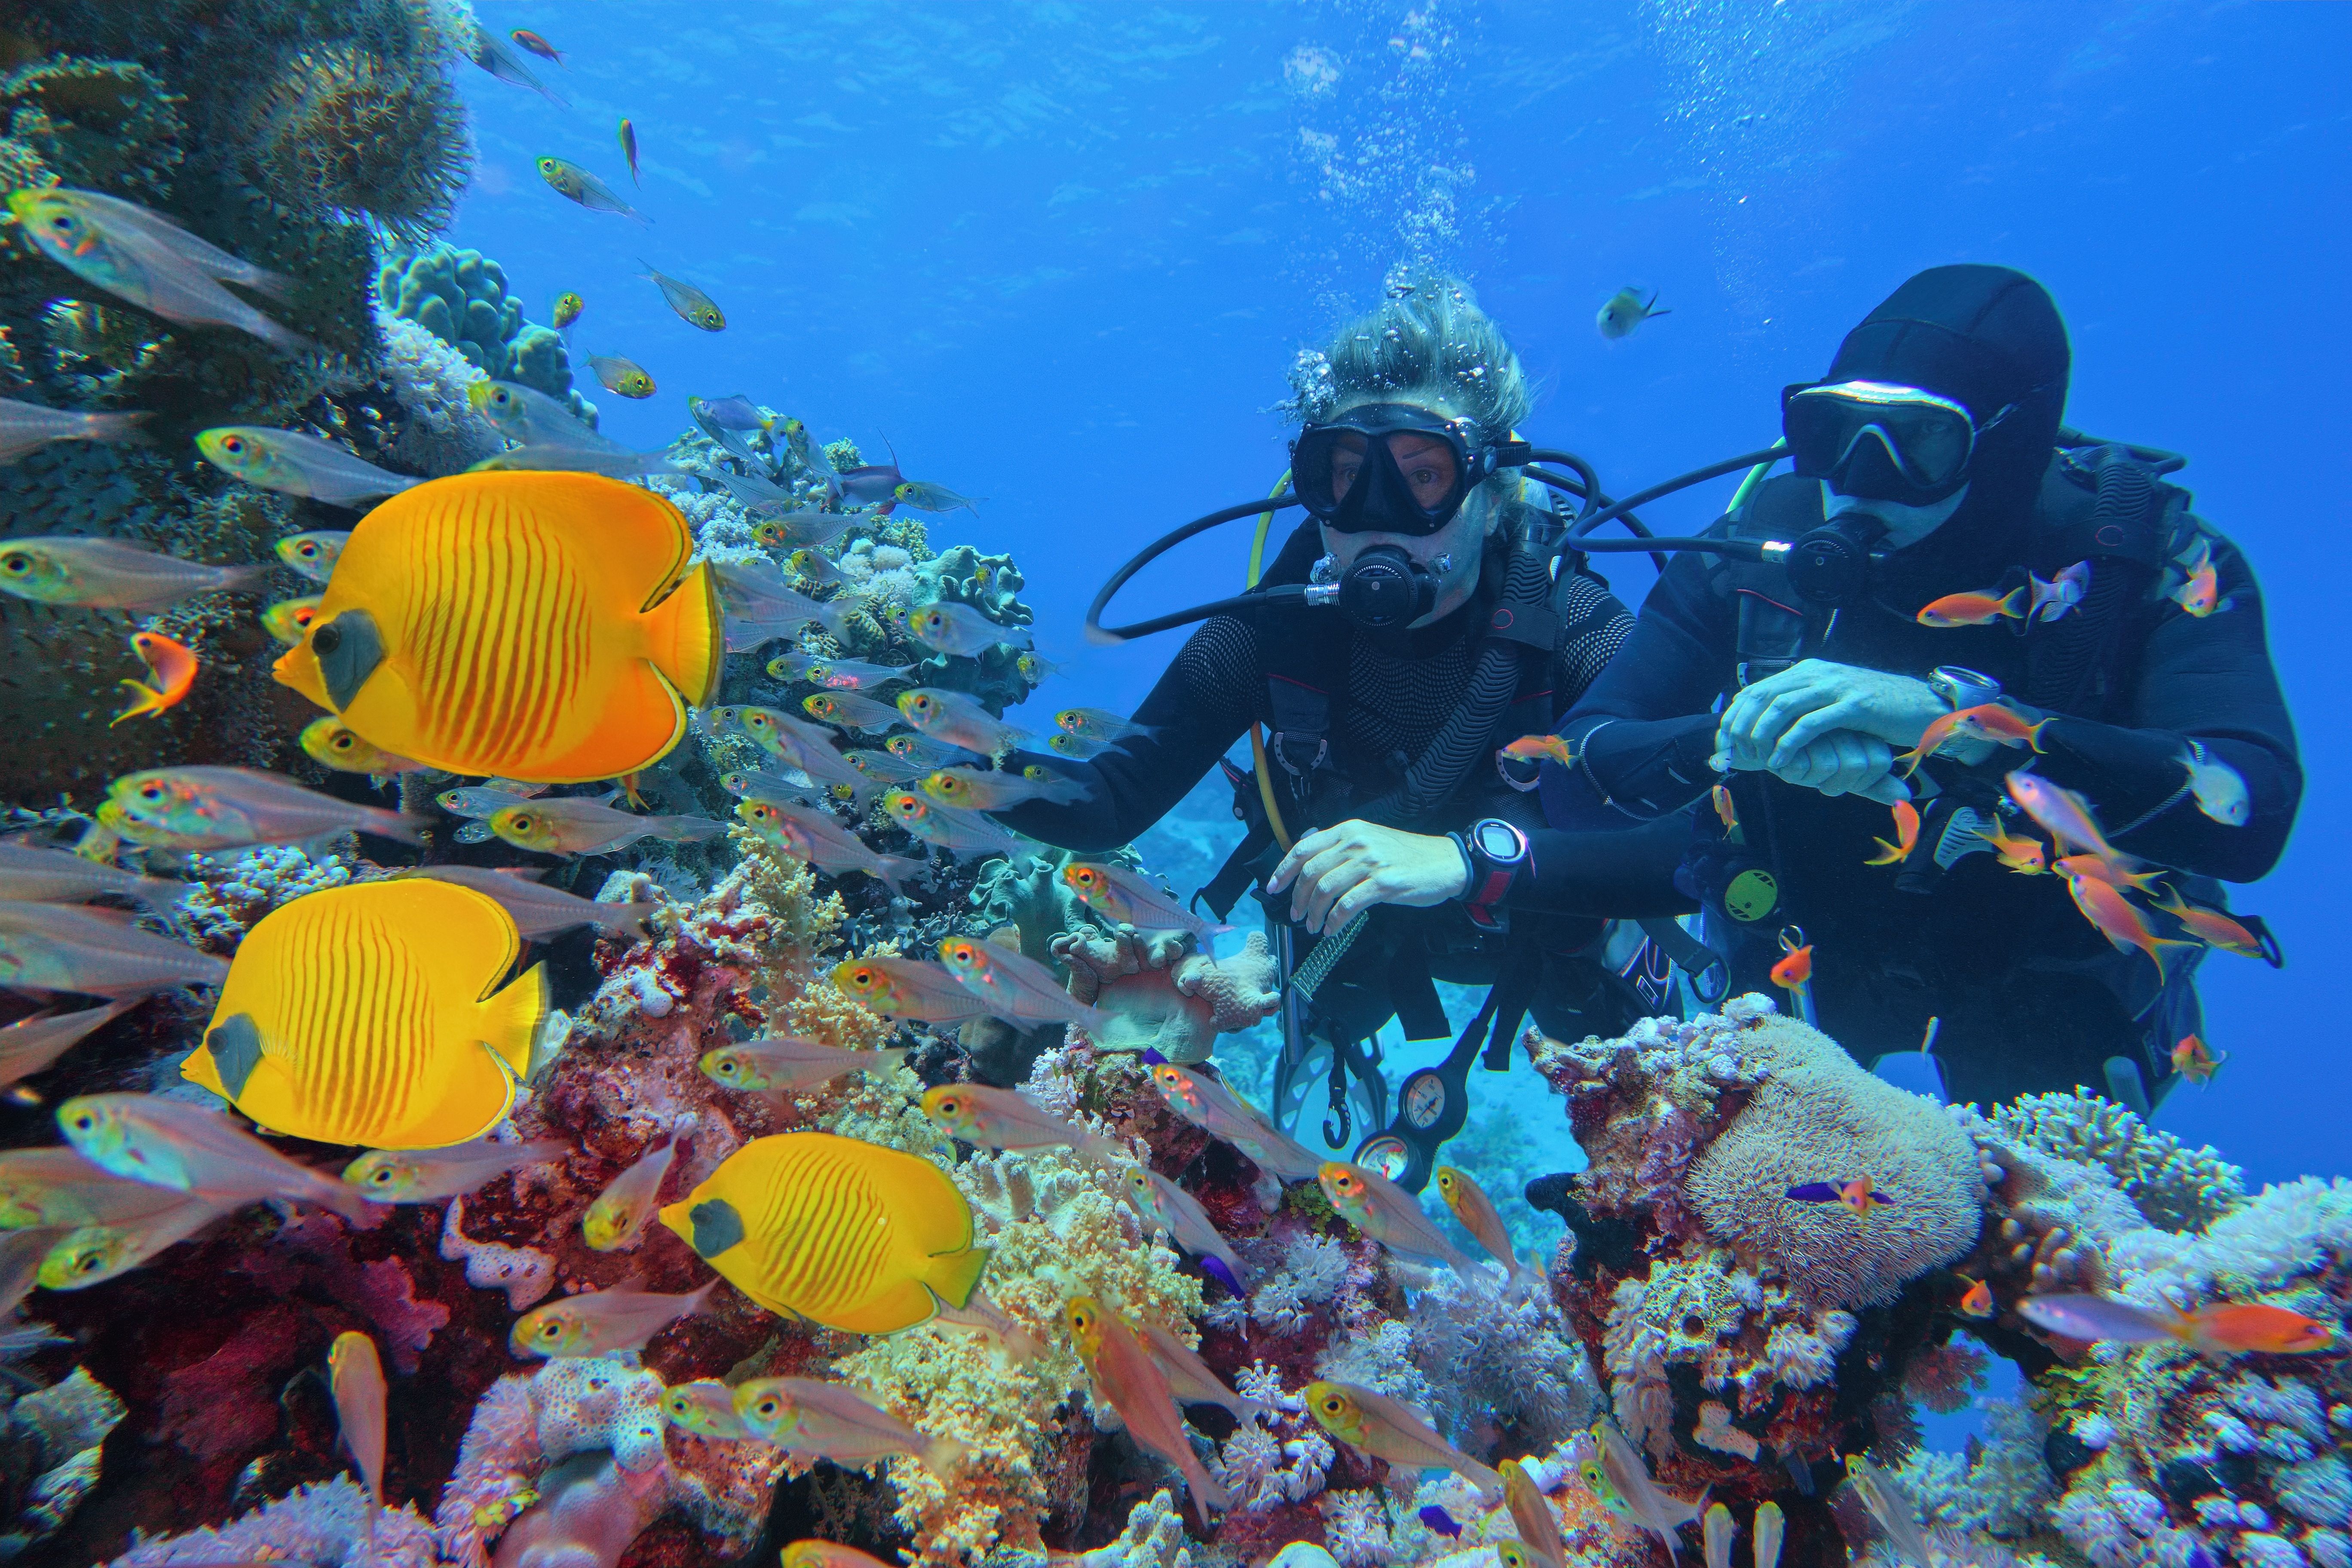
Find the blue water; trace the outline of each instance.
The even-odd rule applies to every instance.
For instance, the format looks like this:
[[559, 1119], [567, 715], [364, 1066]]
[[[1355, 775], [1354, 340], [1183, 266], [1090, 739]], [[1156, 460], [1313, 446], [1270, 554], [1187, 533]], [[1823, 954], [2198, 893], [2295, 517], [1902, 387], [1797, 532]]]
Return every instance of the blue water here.
[[[2284, 973], [2220, 954], [2203, 969], [2211, 1043], [2233, 1058], [2210, 1089], [2174, 1095], [2158, 1124], [2221, 1148], [2257, 1182], [2343, 1169], [2352, 1076], [2334, 982], [2347, 952], [2343, 624], [2347, 595], [2344, 386], [2352, 328], [2345, 284], [2352, 8], [2322, 5], [1511, 5], [573, 6], [483, 3], [487, 26], [535, 27], [569, 52], [569, 112], [480, 73], [467, 77], [481, 167], [449, 238], [496, 256], [539, 317], [560, 289], [586, 297], [577, 345], [637, 359], [662, 384], [644, 405], [596, 394], [608, 432], [653, 447], [686, 426], [681, 395], [745, 392], [877, 453], [891, 442], [908, 472], [988, 500], [932, 531], [1017, 555], [1047, 651], [1072, 668], [1048, 696], [1125, 707], [1140, 699], [1177, 642], [1090, 650], [1076, 627], [1098, 582], [1139, 543], [1190, 516], [1264, 490], [1285, 466], [1276, 401], [1292, 353], [1377, 297], [1383, 268], [1410, 249], [1469, 277], [1543, 387], [1531, 434], [1586, 454], [1617, 494], [1772, 438], [1779, 387], [1819, 374], [1843, 331], [1913, 270], [1946, 261], [2000, 261], [2041, 277], [2068, 316], [2075, 346], [2072, 424], [2188, 453], [2200, 511], [2246, 549], [2265, 589], [2273, 649], [2299, 717], [2308, 780], [2300, 829], [2279, 872], [2236, 899], [2273, 922], [2292, 959]], [[579, 160], [626, 190], [614, 125], [632, 117], [643, 148], [645, 228], [557, 198], [531, 168], [545, 153]], [[1176, 556], [1124, 608], [1173, 607], [1237, 585], [1244, 542], [1237, 528]], [[635, 273], [637, 257], [707, 288], [730, 322], [716, 336], [686, 326]], [[1673, 314], [1613, 344], [1596, 336], [1593, 310], [1625, 284], [1657, 289]], [[1725, 486], [1652, 509], [1652, 522], [1705, 522]], [[1621, 596], [1637, 603], [1648, 568], [1621, 556], [1607, 570]]]

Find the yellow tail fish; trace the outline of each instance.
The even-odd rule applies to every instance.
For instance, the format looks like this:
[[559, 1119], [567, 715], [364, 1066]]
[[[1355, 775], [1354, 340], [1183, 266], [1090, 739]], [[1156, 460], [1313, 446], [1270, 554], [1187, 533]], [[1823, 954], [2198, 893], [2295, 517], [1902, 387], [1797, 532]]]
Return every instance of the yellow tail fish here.
[[450, 772], [559, 783], [590, 782], [641, 770], [666, 755], [686, 733], [688, 706], [709, 702], [721, 673], [725, 636], [714, 583], [707, 564], [688, 569], [694, 538], [677, 508], [655, 494], [596, 474], [516, 471], [464, 474], [419, 485], [376, 507], [352, 531], [303, 639], [276, 663], [277, 679], [339, 716], [378, 748]]
[[183, 1066], [184, 1077], [227, 1099], [265, 1129], [320, 1142], [396, 1150], [446, 1147], [478, 1138], [504, 1119], [550, 1004], [542, 965], [498, 990], [522, 946], [514, 921], [494, 900], [470, 889], [426, 879], [403, 879], [324, 889], [295, 900], [256, 922], [236, 955], [204, 1041]]
[[990, 1252], [976, 1247], [971, 1206], [945, 1172], [928, 1160], [861, 1141], [819, 1132], [795, 1132], [756, 1139], [733, 1153], [685, 1199], [660, 1210], [661, 1221], [760, 1306], [853, 1332], [887, 1334], [928, 1321], [940, 1303], [966, 1306], [986, 1267]]

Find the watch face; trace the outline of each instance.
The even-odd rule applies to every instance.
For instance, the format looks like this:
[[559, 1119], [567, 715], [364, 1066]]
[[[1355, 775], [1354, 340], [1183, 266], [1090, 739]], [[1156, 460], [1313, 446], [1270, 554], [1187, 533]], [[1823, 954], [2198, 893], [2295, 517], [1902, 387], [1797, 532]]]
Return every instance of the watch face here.
[[1475, 829], [1476, 847], [1488, 858], [1500, 861], [1508, 861], [1517, 858], [1521, 848], [1520, 837], [1508, 825], [1495, 819], [1488, 819], [1478, 824]]

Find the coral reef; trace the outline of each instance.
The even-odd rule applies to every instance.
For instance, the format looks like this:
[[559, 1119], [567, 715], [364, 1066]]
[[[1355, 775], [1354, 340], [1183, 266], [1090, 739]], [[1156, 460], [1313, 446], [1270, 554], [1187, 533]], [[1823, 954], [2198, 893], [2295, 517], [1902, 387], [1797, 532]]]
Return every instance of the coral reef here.
[[560, 332], [525, 321], [522, 300], [509, 292], [502, 267], [478, 251], [436, 241], [415, 248], [394, 244], [383, 250], [375, 285], [382, 310], [394, 318], [412, 321], [456, 349], [472, 366], [491, 379], [520, 383], [559, 400], [567, 400], [573, 413], [593, 426], [596, 411], [573, 392], [567, 348]]
[[1262, 933], [1251, 932], [1241, 952], [1223, 959], [1185, 951], [1186, 943], [1174, 932], [1105, 934], [1089, 925], [1051, 939], [1048, 951], [1067, 970], [1072, 995], [1104, 1010], [1113, 1019], [1095, 1043], [1105, 1050], [1139, 1052], [1151, 1048], [1175, 1063], [1206, 1060], [1219, 1034], [1244, 1031], [1272, 1015], [1281, 1005], [1274, 964]]
[[2078, 1090], [2074, 1093], [2026, 1096], [1997, 1109], [1993, 1123], [2004, 1138], [2072, 1161], [2103, 1166], [2147, 1220], [2168, 1230], [2200, 1230], [2246, 1201], [2242, 1171], [2221, 1160], [2210, 1146], [2191, 1152], [2171, 1135], [2150, 1129], [2129, 1109]]

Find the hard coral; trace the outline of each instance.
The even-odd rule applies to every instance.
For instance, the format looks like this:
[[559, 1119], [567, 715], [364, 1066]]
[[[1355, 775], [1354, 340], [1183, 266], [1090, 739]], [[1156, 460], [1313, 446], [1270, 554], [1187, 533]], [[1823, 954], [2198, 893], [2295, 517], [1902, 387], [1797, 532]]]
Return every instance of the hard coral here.
[[2222, 1160], [2210, 1145], [2193, 1152], [2183, 1147], [2172, 1134], [2154, 1131], [2129, 1109], [2079, 1090], [2074, 1093], [2025, 1096], [1995, 1110], [1993, 1124], [2005, 1138], [2066, 1159], [2104, 1166], [2147, 1220], [2168, 1230], [2200, 1230], [2245, 1202], [2242, 1171]]
[[[1692, 1166], [1683, 1189], [1711, 1233], [1780, 1267], [1800, 1291], [1823, 1306], [1851, 1307], [1891, 1300], [1906, 1282], [1968, 1253], [1982, 1227], [1984, 1187], [1974, 1149], [1935, 1104], [1874, 1078], [1827, 1037], [1793, 1019], [1761, 1018], [1737, 1036], [1744, 1066], [1762, 1065], [1767, 1073], [1746, 1106]], [[1789, 1195], [1792, 1186], [1849, 1181], [1865, 1175], [1901, 1209], [1900, 1224], [1852, 1212], [1842, 1205], [1796, 1203]]]
[[573, 413], [593, 425], [594, 410], [573, 392], [568, 355], [562, 337], [551, 329], [527, 322], [521, 300], [509, 292], [503, 268], [479, 252], [438, 241], [415, 248], [394, 245], [385, 249], [377, 275], [377, 293], [385, 312], [413, 321], [457, 349], [476, 368], [492, 379], [518, 382], [570, 405]]
[[364, 48], [331, 46], [300, 51], [288, 58], [258, 100], [251, 140], [245, 145], [247, 175], [282, 204], [324, 220], [361, 215], [403, 239], [426, 236], [446, 226], [471, 173], [464, 107], [442, 59], [393, 58]]

